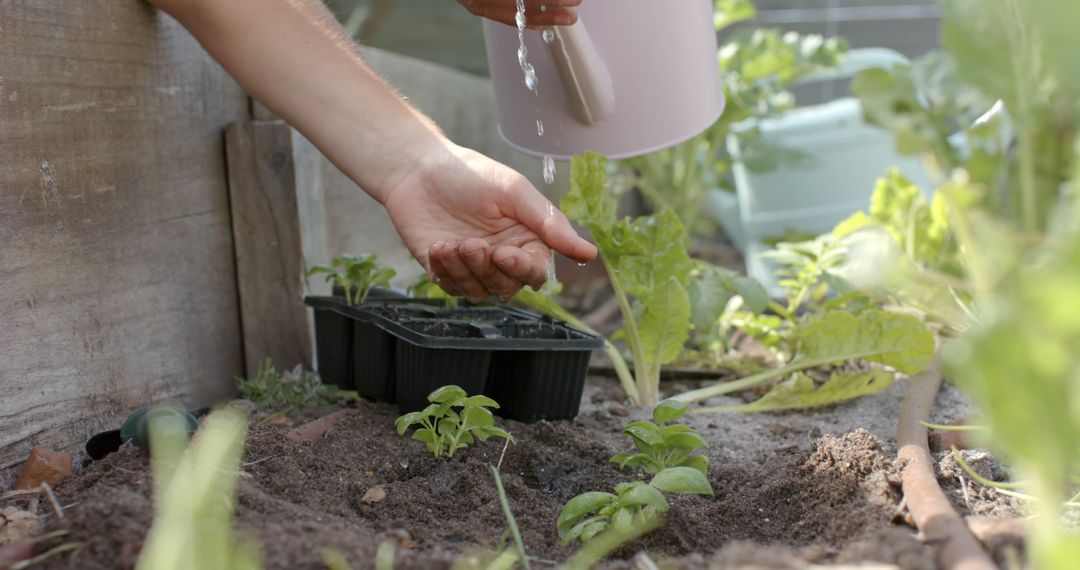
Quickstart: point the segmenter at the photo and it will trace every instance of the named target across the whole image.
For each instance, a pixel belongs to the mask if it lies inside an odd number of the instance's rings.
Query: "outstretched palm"
[[[433,279],[451,294],[463,295],[475,301],[494,294],[506,300],[526,284],[538,288],[546,279],[546,267],[552,249],[577,260],[588,261],[596,256],[596,248],[577,235],[564,216],[520,174],[475,152],[452,146],[436,156],[425,157],[423,164],[400,181],[383,200],[394,224],[412,253],[427,268]]]

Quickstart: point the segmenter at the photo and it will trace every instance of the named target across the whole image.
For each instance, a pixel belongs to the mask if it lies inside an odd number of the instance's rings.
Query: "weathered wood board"
[[[222,131],[225,125],[249,116],[248,98],[177,23],[139,0],[3,0],[0,4],[0,471],[23,461],[32,445],[70,450],[98,429],[112,427],[126,411],[151,401],[174,399],[191,405],[205,404],[231,391],[231,378],[242,371],[242,357]]]
[[[231,210],[246,368],[248,375],[254,374],[265,359],[270,358],[281,368],[290,369],[300,363],[310,369],[313,363],[310,314],[301,302],[308,291],[306,273],[310,259],[326,259],[324,209],[320,184],[300,184],[294,150],[294,139],[300,138],[297,133],[282,121],[246,121],[230,125],[226,134]]]

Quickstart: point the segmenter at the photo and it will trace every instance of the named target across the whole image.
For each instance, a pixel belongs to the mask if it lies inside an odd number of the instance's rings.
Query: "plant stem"
[[[515,518],[509,504],[507,495],[498,469],[493,466],[489,466],[493,474],[503,512],[515,541],[517,552],[517,557],[526,569],[530,570],[530,565],[524,542]]]
[[[635,367],[634,371],[635,383],[638,395],[638,404],[651,406],[656,404],[658,394],[648,384],[648,369],[641,346],[639,333],[629,301],[618,275],[606,257],[602,257],[603,264],[607,272],[615,294],[619,302],[620,310],[623,316],[627,339],[633,355]]]

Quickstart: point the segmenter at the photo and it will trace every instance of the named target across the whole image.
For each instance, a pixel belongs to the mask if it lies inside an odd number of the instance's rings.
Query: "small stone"
[[[365,469],[364,474],[366,477],[373,477],[374,475],[374,471],[372,470],[366,470]]]
[[[72,454],[64,452],[56,452],[43,448],[33,448],[13,488],[14,489],[31,489],[39,487],[44,481],[54,487],[72,474]]]
[[[386,498],[387,492],[381,487],[376,486],[368,489],[360,500],[364,504],[373,504],[381,502]]]
[[[43,528],[42,522],[38,516],[28,511],[21,510],[15,507],[6,507],[0,511],[0,524],[0,546],[21,542],[32,538],[41,532]]]
[[[623,417],[627,417],[631,414],[626,408],[617,406],[613,406],[608,410],[611,415],[616,416]]]
[[[267,422],[269,425],[284,426],[289,427],[294,425],[295,423],[293,420],[286,416],[279,416],[274,418]]]
[[[348,417],[350,411],[346,409],[338,411],[288,431],[286,438],[298,443],[305,442],[313,442],[320,439],[335,425]]]

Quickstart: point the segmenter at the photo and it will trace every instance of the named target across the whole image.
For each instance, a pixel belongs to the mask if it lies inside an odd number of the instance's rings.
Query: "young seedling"
[[[314,266],[308,272],[309,277],[319,274],[326,274],[326,281],[344,289],[347,305],[351,306],[362,303],[366,300],[372,288],[377,287],[389,287],[389,281],[397,274],[394,269],[377,265],[377,255],[369,254],[356,256],[346,254],[334,258],[329,266]]]
[[[672,467],[659,472],[647,483],[640,481],[621,483],[615,486],[615,493],[597,492],[587,492],[571,499],[564,507],[558,518],[557,526],[559,535],[565,544],[575,540],[585,543],[609,529],[614,533],[624,535],[630,533],[637,526],[658,526],[670,506],[662,493],[713,495],[713,489],[702,472],[692,467]]]
[[[624,429],[623,434],[631,438],[638,452],[623,452],[610,459],[622,468],[631,467],[649,473],[658,473],[670,467],[690,467],[707,476],[708,458],[702,455],[691,455],[697,449],[707,447],[707,444],[699,433],[692,428],[683,424],[668,424],[686,414],[688,409],[685,403],[674,400],[664,400],[653,410],[653,422],[637,421],[632,422]]]
[[[355,391],[346,391],[330,385],[324,384],[315,372],[308,371],[299,366],[290,371],[280,371],[271,359],[267,359],[261,364],[256,376],[247,379],[236,378],[237,390],[242,397],[264,407],[271,408],[283,407],[289,410],[300,408],[322,401],[357,401],[361,399]]]
[[[495,426],[492,412],[487,408],[499,408],[498,404],[490,398],[482,395],[468,396],[462,388],[454,385],[438,388],[428,396],[430,405],[423,410],[406,414],[398,418],[395,423],[399,435],[403,435],[411,426],[420,426],[412,435],[412,439],[423,441],[435,457],[452,457],[456,450],[467,447],[478,439],[484,441],[493,435],[514,441],[508,432]]]

